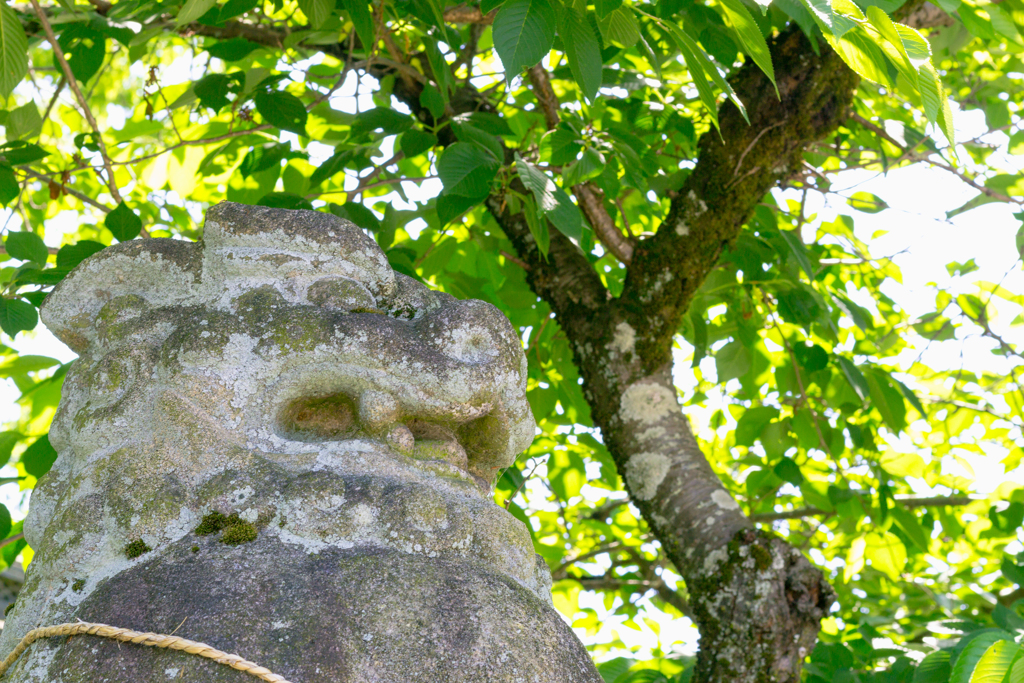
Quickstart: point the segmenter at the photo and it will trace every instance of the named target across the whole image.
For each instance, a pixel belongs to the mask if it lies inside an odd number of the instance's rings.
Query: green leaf
[[[798,230],[788,231],[783,230],[779,232],[789,248],[790,252],[806,275],[809,281],[813,282],[815,277],[814,269],[807,255],[806,246],[803,241]]]
[[[535,66],[551,49],[554,41],[556,20],[554,11],[548,0],[507,0],[495,17],[492,28],[492,33],[494,45],[505,71],[506,80],[509,81],[523,70]]]
[[[20,459],[27,473],[38,478],[43,476],[49,471],[57,457],[57,453],[51,445],[47,434],[39,438],[22,453]]]
[[[737,445],[751,447],[767,425],[779,416],[779,409],[769,406],[758,406],[746,410],[739,419],[734,434],[734,438]]]
[[[604,171],[607,163],[604,155],[593,148],[585,148],[580,159],[571,163],[563,172],[564,184],[571,187],[598,176]]]
[[[178,13],[175,21],[178,26],[194,22],[206,13],[216,5],[216,0],[187,0],[182,8]]]
[[[6,505],[0,504],[0,538],[6,539],[10,533],[12,528],[12,517]]]
[[[547,221],[540,212],[532,195],[526,198],[526,207],[523,212],[526,219],[531,234],[535,241],[541,254],[546,258],[549,250],[550,242],[550,234]]]
[[[10,459],[14,447],[20,440],[24,438],[24,435],[16,431],[5,431],[0,433],[0,466],[6,465]]]
[[[0,203],[6,205],[19,196],[20,192],[20,186],[14,173],[13,168],[7,165],[0,165]]]
[[[464,121],[454,120],[451,123],[452,130],[460,141],[475,144],[490,153],[495,161],[502,162],[504,157],[504,152],[500,141],[497,137],[486,132]]]
[[[414,128],[402,133],[399,143],[399,148],[407,158],[412,158],[421,154],[431,149],[438,144],[438,139],[436,135]]]
[[[889,510],[889,513],[893,518],[896,524],[919,549],[923,552],[928,552],[930,544],[930,539],[928,534],[922,526],[920,521],[913,512],[902,507],[897,506]]]
[[[406,114],[401,113],[389,108],[377,107],[358,114],[352,126],[352,134],[380,130],[387,135],[397,134],[412,128],[415,122],[413,118]]]
[[[57,366],[61,364],[59,360],[45,356],[35,355],[19,355],[11,358],[0,365],[0,377],[6,378],[31,372],[35,372]]]
[[[108,228],[119,242],[127,241],[135,238],[140,234],[142,227],[142,222],[138,215],[122,201],[116,208],[107,215],[104,221],[104,225]]]
[[[257,93],[254,99],[257,110],[266,122],[280,129],[306,136],[307,112],[300,99],[287,92],[279,91]]]
[[[971,683],[971,676],[979,661],[992,645],[1000,641],[1013,641],[1007,633],[999,631],[985,632],[972,637],[956,658],[948,683]]]
[[[779,97],[778,89],[775,80],[774,70],[768,45],[760,29],[749,12],[740,0],[721,0],[720,6],[724,9],[728,21],[736,33],[742,46],[775,87],[777,97]]]
[[[749,119],[744,105],[738,98],[730,85],[693,39],[681,29],[671,22],[663,22],[659,25],[664,27],[675,42],[689,69],[702,103],[707,110],[717,130],[719,126],[716,98],[707,81],[709,77],[733,102],[749,124]]]
[[[218,23],[223,22],[241,15],[254,9],[263,0],[228,0],[220,9],[218,16]]]
[[[29,303],[20,299],[2,298],[0,302],[0,329],[11,337],[15,337],[18,332],[25,331],[30,331],[35,328],[38,323],[38,314],[36,308]]]
[[[364,49],[368,52],[372,50],[375,44],[375,39],[374,24],[372,14],[369,8],[369,4],[363,0],[342,0],[343,6],[350,16],[355,30]]]
[[[348,202],[344,204],[330,204],[330,212],[339,217],[349,220],[360,228],[376,232],[381,229],[380,221],[372,211],[360,203],[356,202]]]
[[[581,11],[573,7],[569,7],[562,13],[562,22],[559,28],[573,77],[588,101],[593,102],[596,98],[602,83],[603,74],[600,44],[590,23]]]
[[[313,210],[313,206],[308,200],[301,196],[294,193],[286,192],[271,192],[261,197],[255,205],[276,208]]]
[[[715,358],[718,376],[717,380],[719,384],[724,384],[729,380],[741,377],[747,373],[751,367],[752,357],[749,349],[738,340],[734,340],[725,345],[715,354]]]
[[[446,106],[446,99],[435,86],[429,83],[424,85],[423,89],[420,95],[420,104],[428,109],[433,117],[436,119],[440,118],[444,115]]]
[[[920,663],[915,671],[912,683],[948,683],[951,671],[950,660],[950,652],[947,650],[940,650],[928,654]]]
[[[227,96],[234,80],[225,74],[211,74],[202,78],[194,84],[193,91],[199,99],[200,105],[211,109],[215,112],[219,112],[224,107],[231,103]]]
[[[74,244],[61,247],[58,252],[56,259],[56,268],[67,271],[73,269],[82,261],[88,257],[104,249],[106,245],[90,240],[82,240]]]
[[[783,457],[773,468],[774,473],[782,480],[798,486],[805,480],[800,468],[795,461],[787,457]]]
[[[4,242],[5,251],[13,258],[24,261],[32,261],[41,265],[45,265],[48,257],[48,250],[41,237],[32,232],[23,231],[9,233]]]
[[[469,197],[458,195],[442,194],[437,198],[436,207],[438,218],[442,226],[447,225],[457,218],[482,202],[485,197]]]
[[[861,212],[874,214],[883,211],[889,207],[882,199],[871,193],[863,191],[858,191],[849,197],[847,200],[848,205]]]
[[[32,138],[38,135],[42,127],[42,120],[38,110],[33,102],[29,102],[11,111],[5,125],[5,131],[8,140],[19,140]]]
[[[516,153],[516,170],[523,183],[531,192],[537,204],[538,213],[548,219],[563,234],[578,241],[582,238],[583,223],[580,211],[565,192],[555,184],[553,180],[542,171],[526,162]]]
[[[353,156],[350,150],[336,151],[332,155],[313,171],[309,178],[309,189],[315,188],[345,169],[347,163],[351,161]],[[277,163],[279,163],[282,156],[277,159]]]
[[[204,47],[211,56],[221,59],[227,62],[238,61],[244,58],[252,52],[261,46],[241,37],[222,41]]]
[[[849,383],[862,400],[866,400],[870,392],[870,388],[864,376],[856,366],[849,360],[842,356],[834,356]]]
[[[457,142],[448,147],[437,161],[437,171],[443,183],[445,193],[470,197],[484,197],[489,191],[491,182],[501,165],[490,152],[477,145],[465,142]]]
[[[970,676],[969,683],[1000,683],[1008,673],[1011,667],[1024,651],[1021,646],[1012,641],[1001,640],[992,644],[982,655]]]
[[[5,150],[2,153],[3,158],[11,165],[20,165],[29,164],[42,159],[51,154],[34,144],[22,144]]]
[[[611,12],[600,21],[600,27],[606,47],[614,43],[624,48],[632,47],[640,38],[639,26],[635,15],[630,8],[622,6],[617,8]]]
[[[907,552],[901,540],[894,534],[887,532],[870,532],[865,537],[865,547],[864,554],[867,559],[871,560],[873,567],[885,574],[893,581],[899,580],[907,561]]]
[[[28,72],[28,41],[23,27],[18,17],[8,4],[0,2],[0,96],[7,98]]]
[[[896,434],[906,428],[906,406],[902,394],[890,384],[888,375],[881,370],[872,369],[867,372],[865,376],[874,407],[878,410],[887,426]]]
[[[331,15],[335,5],[335,0],[298,0],[299,7],[309,20],[312,27],[318,29],[324,24]]]
[[[540,143],[541,159],[547,159],[551,164],[562,165],[571,163],[576,160],[579,153],[583,148],[579,134],[570,126],[566,122],[561,122],[554,129],[544,134]]]

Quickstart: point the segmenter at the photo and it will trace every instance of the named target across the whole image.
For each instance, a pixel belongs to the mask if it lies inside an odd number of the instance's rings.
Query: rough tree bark
[[[692,612],[702,634],[695,681],[797,681],[803,659],[813,647],[821,620],[833,601],[833,592],[818,570],[785,541],[755,530],[722,485],[699,448],[677,401],[671,375],[673,338],[695,292],[766,192],[800,165],[805,145],[828,136],[846,117],[858,78],[828,49],[817,58],[800,30],[789,30],[772,43],[780,100],[768,80],[753,64],[740,70],[732,85],[748,107],[750,126],[730,103],[721,113],[722,137],[712,131],[702,137],[697,165],[672,203],[668,215],[655,236],[635,244],[622,296],[612,299],[589,264],[567,239],[554,235],[547,261],[538,252],[523,217],[512,215],[496,196],[487,205],[530,268],[527,278],[534,291],[550,305],[571,342],[593,416],[637,506],[687,583]],[[539,92],[547,89],[546,76],[534,69],[532,83]]]

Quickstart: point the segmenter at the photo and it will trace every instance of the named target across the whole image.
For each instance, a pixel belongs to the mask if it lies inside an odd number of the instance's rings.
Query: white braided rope
[[[290,683],[285,678],[239,656],[220,651],[206,644],[174,636],[135,631],[97,623],[77,622],[39,628],[29,631],[10,654],[0,664],[0,677],[2,677],[24,651],[37,639],[62,636],[91,635],[139,645],[177,650],[200,656],[249,674],[268,683]]]

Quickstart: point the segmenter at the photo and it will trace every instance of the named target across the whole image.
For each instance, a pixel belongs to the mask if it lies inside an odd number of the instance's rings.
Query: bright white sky
[[[858,236],[869,245],[873,256],[900,254],[894,258],[903,271],[904,283],[890,283],[885,292],[914,316],[933,311],[934,291],[929,283],[949,281],[944,264],[975,258],[980,270],[963,279],[963,291],[973,291],[974,280],[1002,281],[1011,291],[1024,291],[1024,272],[1015,263],[1017,256],[1014,239],[1021,222],[1013,217],[1011,207],[989,204],[946,221],[945,213],[975,196],[976,192],[945,171],[920,166],[892,172],[886,178],[860,171],[843,174],[834,188],[867,191],[879,196],[892,208],[875,215],[852,212],[842,199],[832,197],[827,202],[817,193],[808,196],[807,211],[829,221],[838,213],[854,214]],[[20,335],[11,345],[32,354],[49,355],[66,362],[75,355],[41,326],[34,333]],[[662,648],[668,649],[673,642],[678,650],[693,654],[696,642],[696,631],[686,619],[673,621],[658,618],[658,611],[648,612],[660,622]],[[614,629],[628,646],[635,646],[642,658],[659,639],[646,625],[641,632],[620,626],[609,618],[595,638],[581,637],[596,642],[606,641]],[[999,462],[1003,454],[993,454],[989,457],[975,456],[971,462],[986,493],[1006,477]],[[925,360],[935,367],[959,365],[961,345],[958,341],[932,345]],[[968,341],[967,352],[971,366],[1000,370],[1002,360],[988,353],[989,343]],[[18,415],[17,390],[9,380],[0,382],[0,421],[10,421]],[[958,140],[969,139],[984,131],[981,114],[961,114],[956,117]],[[993,327],[1011,341],[1022,342],[1022,327],[1011,328],[1008,323],[1021,311],[1005,306]],[[352,76],[331,100],[336,108],[354,111],[356,79]],[[47,225],[46,240],[50,246],[60,246],[62,232],[74,218],[70,213]],[[440,192],[440,183],[430,180],[420,189],[407,182],[404,189],[410,197],[421,201]],[[25,510],[25,502],[9,485],[0,495],[0,499],[14,509]],[[374,106],[369,94],[376,84],[367,78],[360,88],[358,107],[363,110]],[[684,386],[693,382],[686,361],[678,364],[677,381]],[[313,143],[313,164],[329,156],[330,148]],[[583,598],[581,605],[607,614],[599,600]],[[190,79],[186,64],[178,78],[163,74],[165,84]],[[702,423],[718,405],[710,405],[693,416]],[[714,362],[707,358],[702,366],[706,376],[714,376]],[[1019,171],[1011,157],[1004,157],[1006,171]],[[389,199],[400,208],[408,208],[395,193]],[[998,133],[992,140],[1005,147],[1007,137]],[[391,143],[385,144],[381,160],[391,155]],[[813,226],[808,227],[805,239],[813,239]],[[0,474],[7,477],[13,469],[8,465]],[[680,361],[688,355],[688,349],[679,352]],[[116,119],[120,113],[111,110],[110,117]]]

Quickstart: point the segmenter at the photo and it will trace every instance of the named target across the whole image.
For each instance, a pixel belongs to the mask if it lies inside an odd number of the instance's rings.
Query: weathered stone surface
[[[519,340],[502,314],[485,302],[457,300],[392,271],[378,245],[354,225],[324,213],[251,207],[227,203],[209,209],[203,243],[143,239],[111,247],[85,261],[46,301],[42,317],[52,331],[81,355],[68,376],[50,437],[61,456],[35,490],[25,532],[37,554],[0,642],[6,652],[33,626],[83,619],[148,631],[177,633],[250,658],[298,683],[441,681],[600,682],[582,646],[550,605],[550,575],[533,552],[528,530],[490,499],[492,479],[532,440],[534,425],[525,396],[526,366]],[[185,655],[83,639],[35,644],[10,673],[13,682],[245,681],[244,674]]]

